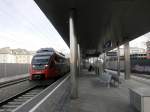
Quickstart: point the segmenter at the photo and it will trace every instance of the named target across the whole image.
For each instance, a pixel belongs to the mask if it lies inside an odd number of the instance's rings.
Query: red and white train
[[[56,78],[61,76],[67,73],[68,71],[69,73],[69,59],[65,58],[65,56],[63,54],[56,51],[52,48],[41,48],[41,49],[37,51],[35,55],[33,56],[30,68],[30,80],[47,80],[52,78]]]

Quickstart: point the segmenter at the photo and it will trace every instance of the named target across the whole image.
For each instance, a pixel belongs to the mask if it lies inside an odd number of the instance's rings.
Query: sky
[[[33,0],[1,0],[0,5],[0,48],[4,47],[17,48],[21,48],[33,51],[40,49],[38,48],[47,47],[52,47],[59,51],[61,51],[64,53],[69,53],[69,48],[50,22],[40,9]]]

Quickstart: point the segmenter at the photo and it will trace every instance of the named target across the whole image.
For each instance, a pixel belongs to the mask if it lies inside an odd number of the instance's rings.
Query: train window
[[[55,56],[54,62],[55,64],[59,63],[59,60],[57,56]]]
[[[66,62],[65,61],[62,57],[61,57],[59,57],[59,61],[61,64]]]
[[[65,62],[64,58],[57,56],[56,55],[54,63],[57,65],[60,65],[66,63],[66,60]]]
[[[32,60],[32,64],[48,64],[50,57],[51,56],[34,56]]]

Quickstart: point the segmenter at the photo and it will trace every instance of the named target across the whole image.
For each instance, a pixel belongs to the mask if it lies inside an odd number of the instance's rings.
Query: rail
[[[70,94],[70,76],[68,73],[67,75],[61,78],[55,82],[43,91],[38,95],[33,98],[22,105],[12,112],[57,112],[55,111],[60,112],[65,112],[63,111],[67,112],[69,110],[67,110],[69,105],[68,102],[69,104]]]
[[[31,98],[38,94],[40,93],[38,92],[40,92],[46,88],[46,86],[40,86],[42,87],[35,86],[37,87],[33,87],[28,89],[27,90],[17,94],[17,95],[10,97],[12,98],[5,99],[5,100],[0,102],[0,112],[8,112],[13,110],[18,107],[18,106],[22,104]]]

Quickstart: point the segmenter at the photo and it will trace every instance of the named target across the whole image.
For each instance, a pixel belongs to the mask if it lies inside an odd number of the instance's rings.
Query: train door
[[[53,67],[55,70],[55,75],[58,76],[59,76],[61,72],[61,68],[60,61],[58,55],[55,55],[53,61]]]
[[[60,64],[61,68],[60,67],[61,75],[63,75],[65,73],[66,69],[66,63],[64,58],[63,57],[59,57]]]
[[[49,68],[50,72],[49,73],[49,77],[56,77],[58,73],[56,61],[56,56],[54,55],[52,55],[50,60],[49,63]]]
[[[58,64],[57,62],[57,68],[59,72],[59,75],[63,75],[66,71],[66,63],[64,58],[60,56],[57,56],[57,60]]]

